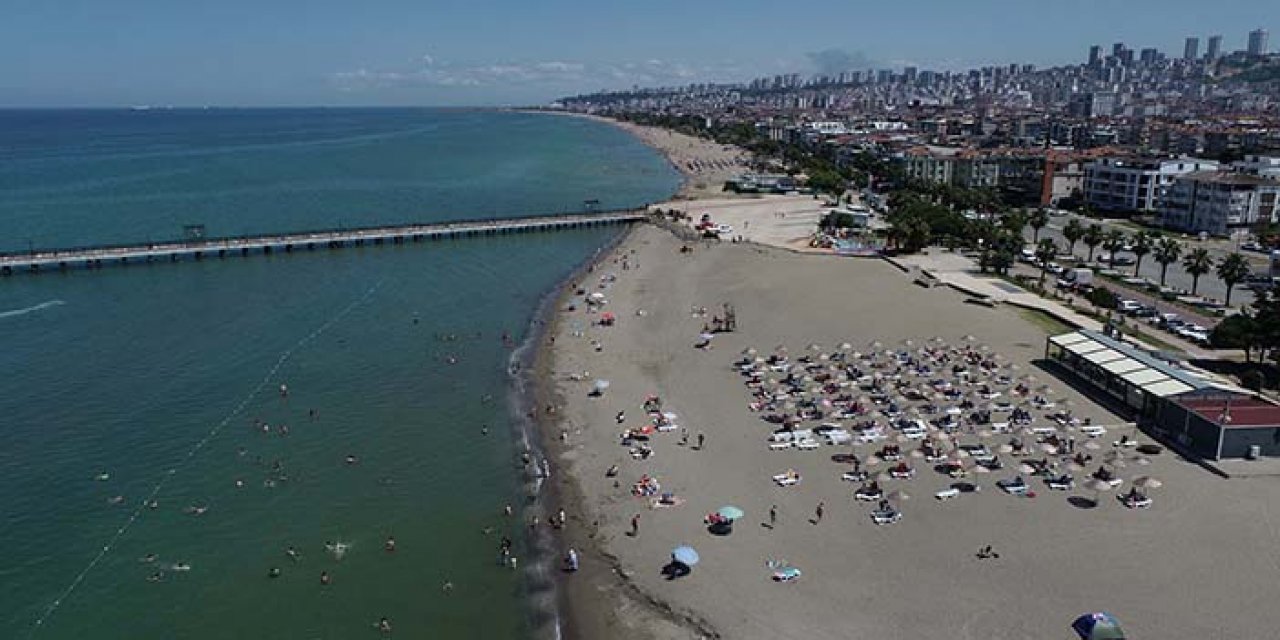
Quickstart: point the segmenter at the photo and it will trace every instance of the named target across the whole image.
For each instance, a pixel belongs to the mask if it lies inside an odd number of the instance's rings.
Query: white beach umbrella
[[[1162,481],[1150,476],[1141,476],[1134,479],[1132,483],[1134,487],[1142,489],[1152,489],[1161,487],[1163,485]]]
[[[1018,468],[1021,473],[1027,474],[1031,474],[1035,473],[1036,469],[1030,464],[1024,463],[1020,464]]]
[[[975,465],[972,470],[974,473],[981,474],[987,474],[992,473],[990,469],[984,466],[980,465]]]
[[[1005,454],[1012,453],[1013,449],[1012,445],[1007,444],[1003,444],[998,447],[998,451]]]
[[[910,499],[910,495],[904,491],[900,490],[896,490],[887,494],[885,498],[891,501],[898,502],[905,501]]]
[[[1137,464],[1141,466],[1146,466],[1151,464],[1153,462],[1148,458],[1140,456],[1133,459],[1133,461]]]
[[[1089,450],[1096,451],[1101,449],[1101,445],[1096,442],[1091,440],[1084,443],[1082,447]]]

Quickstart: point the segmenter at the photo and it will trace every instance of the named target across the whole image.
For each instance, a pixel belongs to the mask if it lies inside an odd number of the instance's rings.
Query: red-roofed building
[[[1204,390],[1167,398],[1159,410],[1156,423],[1175,441],[1210,459],[1243,458],[1262,456],[1280,456],[1280,405],[1266,400],[1238,393],[1215,390]]]

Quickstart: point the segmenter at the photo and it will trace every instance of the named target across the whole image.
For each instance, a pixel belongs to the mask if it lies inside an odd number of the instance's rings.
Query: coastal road
[[[1226,287],[1213,272],[1201,277],[1197,291],[1199,295],[1221,301],[1225,299]],[[1234,245],[1220,240],[1201,241],[1180,238],[1187,250],[1193,247],[1203,247],[1208,249],[1216,261],[1234,251]],[[1061,234],[1062,229],[1073,216],[1069,215],[1051,218],[1048,226],[1041,230],[1040,237],[1054,239],[1064,254],[1068,244]],[[1179,261],[1169,266],[1165,285],[1181,290],[1191,290],[1192,280]],[[1157,282],[1160,278],[1160,266],[1149,253],[1144,258],[1138,275]],[[1252,292],[1240,284],[1232,290],[1232,305],[1236,307],[1251,303],[1253,299]],[[1248,252],[1240,252],[1249,258],[1255,272],[1264,272],[1267,266],[1267,260],[1265,256]],[[1106,229],[1117,228],[1131,236],[1133,232],[1132,228],[1081,217],[1081,223],[1087,225],[1095,223],[1101,224]],[[1088,255],[1088,247],[1077,241],[1074,254],[1082,259]],[[1131,277],[1134,272],[1133,266],[1117,266],[1117,270]],[[1026,231],[1026,238],[1029,244],[1033,235],[1029,227]],[[1100,246],[1094,256],[1104,252]],[[1105,268],[1105,265],[1097,264],[1096,268]],[[1121,255],[1132,255],[1121,251]]]

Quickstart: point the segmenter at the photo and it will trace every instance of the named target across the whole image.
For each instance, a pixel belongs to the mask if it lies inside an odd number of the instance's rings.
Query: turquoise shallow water
[[[501,516],[501,506],[517,498],[519,474],[508,416],[505,331],[518,341],[541,294],[618,231],[597,229],[545,234],[16,277],[0,280],[0,368],[7,384],[0,398],[0,511],[5,560],[0,566],[0,628],[4,637],[79,638],[379,637],[371,625],[385,615],[401,637],[525,638],[530,628],[519,576],[495,563],[498,536],[521,529]],[[206,224],[264,229],[312,228],[302,211],[367,211],[362,222],[404,219],[417,209],[454,217],[468,210],[466,191],[441,171],[489,164],[466,153],[501,154],[491,165],[521,166],[490,175],[469,196],[481,215],[514,215],[571,205],[585,193],[609,190],[619,207],[664,197],[677,177],[644,147],[608,127],[567,119],[501,114],[378,111],[301,113],[291,130],[286,112],[262,112],[258,138],[243,121],[231,144],[196,121],[163,124],[152,137],[109,120],[73,134],[54,127],[49,144],[14,145],[29,129],[7,129],[5,154],[26,158],[1,164],[0,238],[24,231],[58,244],[129,239],[170,229],[172,194],[138,207],[166,164],[208,177],[176,190],[214,194],[225,210],[198,197]],[[405,192],[329,187],[309,173],[333,152],[319,120],[331,115],[343,124],[345,151],[367,159],[353,166],[369,180],[381,158],[398,173],[416,138],[423,156],[444,153],[459,162],[425,161]],[[278,155],[294,157],[292,172],[255,187],[283,205],[231,207],[243,193],[229,175],[258,174],[250,165]],[[43,162],[82,166],[76,145],[104,158],[59,180]],[[500,139],[491,146],[460,142],[459,129]],[[567,156],[581,175],[548,182]],[[327,540],[351,545],[340,561],[324,550]],[[381,549],[387,535],[397,538],[394,554]],[[34,201],[42,202],[37,217],[22,217]],[[184,513],[192,505],[208,506],[203,516]],[[296,562],[284,555],[290,544],[302,554]],[[105,195],[123,191],[129,206]],[[235,146],[216,153],[200,144]],[[154,155],[150,169],[133,163]],[[190,142],[208,134],[218,142]]]

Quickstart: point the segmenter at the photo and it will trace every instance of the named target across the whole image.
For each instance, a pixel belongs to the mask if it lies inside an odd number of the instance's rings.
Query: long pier
[[[531,217],[375,226],[289,233],[155,242],[143,244],[103,245],[0,253],[0,276],[77,268],[95,269],[113,265],[125,265],[136,262],[177,262],[187,259],[197,260],[324,249],[337,249],[355,246],[412,243],[421,241],[558,230],[631,223],[646,220],[647,216],[641,209]]]

